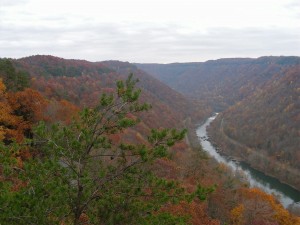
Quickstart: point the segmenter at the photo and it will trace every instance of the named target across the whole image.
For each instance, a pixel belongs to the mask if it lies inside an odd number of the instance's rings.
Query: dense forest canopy
[[[205,154],[195,140],[194,124],[204,120],[216,105],[207,106],[210,100],[216,98],[215,92],[206,98],[191,99],[167,86],[132,64],[118,61],[109,61],[93,63],[81,60],[67,60],[51,56],[34,56],[16,60],[0,59],[0,181],[0,200],[5,207],[0,207],[0,223],[9,224],[187,224],[213,225],[230,224],[290,225],[299,224],[299,219],[287,211],[273,196],[252,188],[234,178],[235,174],[224,165],[219,165]],[[292,81],[278,75],[278,83],[270,81],[268,95],[274,96],[272,85],[281,90],[280,79],[284,79],[283,90],[288,84],[298,90],[298,86],[293,79],[297,77],[297,70],[290,72],[287,68],[286,73],[290,74]],[[227,106],[238,99],[234,96],[220,105]],[[295,106],[288,104],[285,108],[289,116]],[[191,63],[192,70],[196,70],[203,63]],[[265,94],[262,104],[270,98]],[[250,87],[246,86],[245,93],[249,93]],[[280,64],[289,65],[283,59]],[[276,64],[274,71],[279,71]],[[178,69],[171,69],[170,74]],[[135,75],[127,77],[131,72]],[[235,60],[238,66],[240,60]],[[259,71],[259,66],[253,71]],[[179,69],[180,74],[185,71]]]

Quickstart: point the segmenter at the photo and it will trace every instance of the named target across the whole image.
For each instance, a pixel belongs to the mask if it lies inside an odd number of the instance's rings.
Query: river
[[[208,118],[206,122],[197,128],[196,132],[199,139],[203,148],[208,154],[214,158],[220,163],[224,163],[234,171],[236,171],[238,175],[242,171],[244,175],[243,178],[249,183],[250,187],[257,187],[263,190],[268,193],[275,195],[283,205],[286,208],[292,204],[296,204],[299,205],[300,199],[300,192],[290,186],[280,182],[278,179],[269,176],[251,167],[245,163],[239,163],[219,154],[214,146],[209,142],[206,129],[209,124],[215,119],[217,115],[211,116],[213,117]]]

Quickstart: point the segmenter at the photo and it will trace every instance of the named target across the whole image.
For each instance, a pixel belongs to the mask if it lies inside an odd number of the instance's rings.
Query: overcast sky
[[[0,57],[18,58],[31,55],[42,54],[53,55],[65,58],[84,59],[92,61],[110,60],[111,59],[134,62],[152,62],[165,63],[174,62],[205,61],[211,59],[234,57],[256,57],[268,55],[293,55],[300,56],[300,0],[81,0],[0,0]]]

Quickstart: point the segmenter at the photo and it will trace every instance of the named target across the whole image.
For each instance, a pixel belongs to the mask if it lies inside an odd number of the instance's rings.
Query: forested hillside
[[[184,128],[188,128],[192,121],[201,121],[212,112],[210,107],[201,108],[203,102],[190,100],[128,63],[115,61],[110,61],[94,63],[81,60],[67,60],[51,56],[34,56],[16,60],[0,59],[0,188],[1,194],[0,223],[7,224],[170,224],[188,224],[211,225],[232,224],[289,225],[300,224],[299,219],[288,212],[273,196],[256,189],[248,189],[247,185],[234,178],[235,174],[225,166],[217,164],[203,153],[200,146],[188,145],[193,138],[192,132],[187,137]]]
[[[270,174],[300,189],[299,166],[299,148],[300,144],[299,129],[299,107],[300,102],[299,97],[300,57],[262,57],[257,59],[223,59],[196,64],[185,63],[181,64],[158,65],[154,64],[136,64],[140,68],[153,74],[159,79],[185,95],[199,100],[203,104],[210,106],[217,112],[224,111],[212,125],[210,133],[216,143],[223,148],[224,153],[239,157],[262,171]],[[225,138],[219,139],[221,131],[233,140],[230,141]],[[179,67],[179,73],[172,75],[171,70]],[[233,144],[239,141],[241,145]],[[245,148],[241,149],[242,144]]]
[[[253,94],[224,111],[212,125],[210,132],[217,142],[225,146],[222,148],[227,154],[240,157],[255,167],[270,174],[279,178],[283,181],[288,183],[300,189],[300,169],[299,165],[300,159],[300,132],[300,66],[293,66],[286,69],[275,75],[254,92]],[[245,148],[231,146],[223,136],[227,136],[241,143]]]
[[[196,64],[184,63],[160,65],[154,64],[137,64],[138,67],[153,75],[171,87],[175,90],[180,92],[187,96],[198,99],[213,107],[215,111],[221,111],[234,104],[255,92],[256,88],[262,87],[266,81],[270,80],[275,74],[280,74],[283,69],[291,66],[300,64],[300,57],[262,57],[257,59],[225,59],[213,60]],[[180,74],[171,72],[179,67]]]
[[[190,71],[198,68],[202,63],[182,63],[162,64],[138,64],[137,62],[136,66],[141,69],[147,72],[158,79],[172,87],[176,87],[182,78],[184,79],[183,75],[186,71]]]
[[[20,69],[26,69],[34,78],[33,86],[48,97],[53,97],[57,99],[63,98],[77,105],[85,105],[89,106],[97,102],[99,94],[104,91],[110,93],[117,79],[125,79],[129,73],[133,73],[140,81],[137,85],[143,89],[141,99],[146,100],[155,106],[152,111],[161,117],[164,124],[161,125],[173,126],[175,118],[182,120],[191,115],[199,117],[201,112],[194,113],[197,105],[183,96],[144,72],[138,69],[132,64],[115,61],[100,62],[94,63],[81,60],[66,60],[51,56],[32,56],[34,57],[22,58],[15,62]],[[202,119],[211,112],[208,111],[202,115]],[[76,70],[76,73],[71,72]]]

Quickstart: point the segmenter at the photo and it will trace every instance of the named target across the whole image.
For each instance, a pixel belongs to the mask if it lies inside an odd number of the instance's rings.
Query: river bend
[[[209,118],[208,118],[206,122],[197,128],[196,132],[200,142],[204,150],[211,156],[216,159],[219,163],[223,163],[230,167],[234,171],[239,172],[243,172],[244,176],[243,176],[247,181],[251,187],[257,187],[261,189],[270,194],[275,194],[279,200],[283,205],[286,208],[292,204],[299,204],[300,200],[300,192],[286,184],[282,183],[277,179],[269,176],[251,167],[245,163],[240,163],[227,158],[227,157],[220,155],[214,146],[209,141],[206,129],[209,124],[216,118],[217,114]]]

